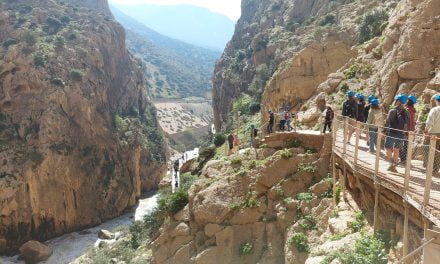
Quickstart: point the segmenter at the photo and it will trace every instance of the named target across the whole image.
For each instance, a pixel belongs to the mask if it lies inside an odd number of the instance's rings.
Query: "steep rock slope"
[[[243,0],[242,5],[242,16],[238,22],[234,36],[228,45],[221,59],[217,64],[213,80],[214,90],[214,117],[217,128],[227,125],[232,103],[243,93],[247,93],[254,97],[257,102],[263,101],[263,110],[285,106],[295,107],[300,105],[316,94],[317,87],[331,73],[335,71],[357,56],[357,51],[350,48],[358,42],[358,24],[363,15],[375,9],[383,9],[389,12],[395,7],[396,1],[375,1],[355,0],[351,1],[341,0],[334,1],[324,0],[309,1],[304,0],[284,1],[251,1]]]
[[[125,36],[123,28],[109,17],[100,14],[102,8],[105,14],[108,10],[106,1],[80,1],[88,7],[99,8],[100,12],[54,0],[30,1],[1,1],[0,5],[0,87],[0,252],[10,252],[31,238],[41,240],[86,226],[94,225],[120,214],[128,207],[134,205],[141,191],[156,187],[161,178],[166,157],[166,150],[161,131],[157,123],[155,110],[149,101],[141,71],[132,61],[125,47]]]
[[[413,1],[400,1],[390,13],[382,35],[374,38],[363,44],[352,48],[357,50],[358,55],[334,73],[330,74],[328,79],[315,88],[317,93],[323,93],[318,97],[326,96],[328,103],[341,107],[342,100],[347,89],[360,91],[366,94],[376,94],[383,103],[385,110],[393,103],[394,96],[399,93],[413,94],[420,98],[419,105],[422,109],[424,104],[429,104],[432,95],[438,92],[440,87],[439,59],[440,55],[440,19],[440,1],[426,0]],[[305,123],[316,122],[317,115],[311,114],[317,112],[316,108],[312,107],[303,115]],[[419,116],[421,122],[425,121],[426,115],[420,111]],[[315,103],[311,101],[306,103],[311,106]]]
[[[297,195],[310,189],[310,193],[302,194],[322,198],[329,192],[331,185],[328,179],[321,182],[327,175],[329,158],[328,153],[329,146],[327,143],[320,154],[305,153],[303,148],[295,148],[288,150],[258,149],[260,160],[249,149],[249,153],[232,157],[231,160],[210,160],[203,169],[198,181],[189,190],[189,204],[181,211],[169,218],[160,230],[160,235],[152,244],[154,263],[303,263],[307,257],[296,252],[290,242],[288,233],[297,220],[301,222],[301,214],[313,214],[317,217],[316,221],[323,229],[331,210],[331,199],[317,199],[313,201],[302,201]]]
[[[142,60],[146,67],[144,67],[150,86],[152,96],[156,98],[178,98],[195,96],[198,97],[205,97],[211,91],[212,85],[211,78],[215,62],[220,56],[220,52],[215,51],[194,46],[162,35],[156,32],[128,16],[113,6],[111,8],[116,19],[123,25],[127,32],[127,44],[130,51]]]

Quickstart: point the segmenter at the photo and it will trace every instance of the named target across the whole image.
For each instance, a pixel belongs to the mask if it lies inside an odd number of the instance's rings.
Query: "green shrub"
[[[36,53],[34,56],[34,65],[38,67],[43,66],[47,63],[48,59],[47,55],[46,55],[42,53]]]
[[[352,79],[358,77],[360,76],[358,75],[364,76],[369,75],[371,74],[373,69],[371,65],[369,65],[361,63],[355,63],[352,65],[347,69],[343,72],[347,80],[348,79]]]
[[[363,43],[377,36],[380,36],[387,25],[389,16],[385,10],[375,10],[363,16],[359,28],[359,43]]]
[[[357,215],[356,216],[354,221],[348,223],[348,227],[353,231],[351,232],[359,232],[364,226],[365,214],[364,216],[363,212],[359,212],[355,214]]]
[[[238,157],[233,157],[231,160],[231,164],[237,166],[241,166],[242,164],[242,160]]]
[[[348,252],[339,254],[338,258],[342,264],[384,264],[388,263],[387,253],[384,242],[376,238],[372,235],[364,235],[355,243],[355,249]]]
[[[247,208],[257,208],[261,205],[261,201],[258,198],[256,194],[256,192],[248,192],[244,200],[243,200],[239,202],[235,202],[230,205],[230,208],[236,210],[234,209]]]
[[[293,236],[288,239],[289,246],[290,245],[295,245],[295,246],[299,252],[303,252],[307,253],[310,252],[310,249],[308,244],[307,237],[304,233],[294,233]]]
[[[288,149],[284,149],[280,151],[280,154],[281,158],[285,159],[289,159],[292,158],[293,155],[292,154]]]
[[[251,255],[253,251],[253,245],[251,243],[247,242],[242,244],[241,243],[239,250],[239,254],[242,255]]]
[[[55,38],[55,45],[59,48],[60,48],[64,47],[65,41],[64,37],[60,35],[57,35]]]
[[[178,188],[175,192],[169,195],[166,195],[162,197],[158,200],[158,206],[159,210],[169,215],[173,215],[177,213],[183,209],[188,203],[188,192],[180,188]]]
[[[313,194],[309,192],[304,192],[302,193],[298,193],[297,196],[297,200],[304,201],[309,201],[313,199]]]
[[[9,46],[18,44],[18,41],[14,39],[8,39],[2,43],[2,45],[4,48],[8,48]]]
[[[316,165],[313,165],[309,163],[300,163],[298,166],[298,171],[302,172],[315,173],[318,169]]]
[[[248,168],[249,169],[251,170],[256,168],[257,166],[257,162],[254,160],[253,160],[249,163]]]
[[[34,32],[30,31],[27,31],[24,35],[24,39],[27,46],[30,47],[34,46],[36,44],[37,40],[37,36]]]
[[[78,70],[75,69],[71,71],[70,74],[71,79],[75,81],[82,81],[83,79],[83,72],[82,72],[79,70]]]
[[[117,112],[114,116],[114,120],[113,118],[115,128],[116,128],[120,131],[124,131],[126,129],[126,125],[124,120]]]
[[[216,147],[220,147],[221,146],[225,143],[226,139],[226,136],[223,134],[219,133],[214,136],[214,144]]]
[[[306,230],[315,230],[317,229],[317,225],[316,221],[313,217],[313,216],[308,215],[310,216],[306,216],[302,217],[302,218],[300,222],[300,226]]]
[[[302,141],[297,139],[296,139],[289,141],[287,144],[287,148],[297,148],[301,147],[302,143]]]
[[[253,115],[258,112],[260,111],[260,103],[254,98],[247,94],[243,94],[243,95],[238,98],[238,99],[234,101],[232,108],[233,112],[235,113],[239,113],[243,115]]]
[[[335,193],[335,199],[337,204],[339,204],[341,196],[342,188],[338,183],[335,188],[336,188]]]
[[[344,81],[345,82],[341,82],[340,87],[340,89],[339,90],[344,93],[344,94],[348,92],[349,88],[348,84]]]
[[[320,26],[324,26],[330,24],[336,24],[336,19],[335,15],[331,14],[326,15],[325,17],[320,20],[319,24]]]
[[[60,20],[62,23],[66,24],[70,23],[70,19],[71,20],[69,16],[66,15],[66,16],[61,17]]]

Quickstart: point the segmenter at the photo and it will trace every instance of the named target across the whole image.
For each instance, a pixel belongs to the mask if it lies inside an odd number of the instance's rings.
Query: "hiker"
[[[398,162],[400,149],[403,149],[403,144],[406,139],[408,128],[409,130],[410,119],[408,111],[405,109],[404,105],[407,103],[408,99],[407,95],[400,94],[395,97],[395,104],[396,108],[389,111],[385,125],[386,133],[385,147],[390,165],[387,171],[397,172],[396,167]]]
[[[383,115],[382,111],[380,107],[380,101],[377,99],[373,99],[370,104],[370,108],[368,117],[367,122],[369,134],[369,149],[370,153],[375,153],[375,146],[377,145],[378,133],[378,128],[383,125],[384,120],[383,119]]]
[[[281,110],[279,114],[280,118],[279,127],[279,131],[280,131],[284,132],[285,130],[286,119],[285,118],[285,111],[283,111]]]
[[[413,95],[412,95],[408,97],[408,101],[406,105],[405,104],[406,109],[409,113],[410,116],[409,131],[415,131],[416,121],[416,110],[414,106],[417,102],[417,98]],[[402,164],[405,164],[407,160],[408,142],[409,141],[405,139],[403,147],[400,152],[400,160]]]
[[[334,117],[334,112],[331,106],[327,106],[325,115],[325,119],[323,133],[324,134],[326,133],[326,129],[328,128],[330,133],[331,131],[332,133],[332,124]]]
[[[353,125],[355,124],[353,120],[357,120],[358,112],[357,102],[356,102],[354,97],[355,93],[352,91],[348,91],[347,94],[348,99],[344,102],[343,106],[342,115],[347,118],[349,118],[349,122],[350,126],[348,127],[347,136],[347,143],[350,144],[350,140],[354,131]]]
[[[252,148],[255,144],[254,145],[255,141],[255,138],[259,137],[258,136],[258,129],[255,127],[256,126],[252,124],[251,126],[251,130],[250,139],[251,146]]]
[[[365,108],[365,104],[364,99],[365,98],[363,94],[358,93],[356,96],[357,102],[357,115],[356,120],[362,123],[365,123],[366,119],[365,118],[364,112]]]
[[[293,129],[294,131],[294,129],[291,124],[292,122],[292,114],[290,112],[286,111],[285,112],[285,117],[287,128],[287,129],[290,133]]]
[[[440,94],[438,94],[434,97],[436,105],[436,106],[430,110],[427,120],[426,124],[425,133],[428,135],[440,137]],[[440,156],[438,151],[440,150],[440,140],[437,140],[436,149],[439,150],[435,152],[434,164],[433,171],[433,175],[438,176],[438,172],[440,167]]]
[[[273,114],[272,110],[270,110],[268,111],[269,117],[269,122],[267,127],[267,131],[269,135],[272,133],[273,133],[273,128],[275,119],[274,116],[274,112]]]
[[[366,122],[368,119],[369,114],[371,107],[371,103],[374,99],[378,99],[375,96],[371,95],[369,97],[368,95],[367,102],[369,102],[365,105],[364,112],[364,116]],[[369,147],[369,130],[367,130],[365,134],[366,134],[367,147],[368,145]]]
[[[180,187],[177,185],[179,185],[178,178],[179,178],[178,176],[180,168],[180,163],[179,159],[176,159],[174,163],[175,180],[175,186],[176,188]]]
[[[228,156],[231,155],[234,147],[234,134],[233,136],[234,130],[231,130],[231,131],[227,139],[229,148],[228,151]]]

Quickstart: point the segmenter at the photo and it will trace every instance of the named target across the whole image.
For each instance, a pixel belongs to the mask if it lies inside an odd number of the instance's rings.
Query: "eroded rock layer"
[[[135,204],[142,190],[155,189],[161,178],[166,157],[166,150],[160,129],[157,123],[154,107],[150,104],[141,72],[133,62],[125,47],[125,34],[123,28],[108,16],[107,1],[81,1],[73,5],[55,0],[25,1],[0,1],[0,5],[0,93],[0,253],[11,252],[30,239],[44,240],[59,234],[100,223],[105,220],[119,215],[127,208]]]

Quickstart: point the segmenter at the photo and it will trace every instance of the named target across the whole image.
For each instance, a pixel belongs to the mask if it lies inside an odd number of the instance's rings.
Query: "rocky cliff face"
[[[358,0],[351,1],[341,0],[334,1],[324,0],[311,1],[305,0],[283,1],[250,1],[244,0],[242,4],[243,14],[237,24],[235,34],[217,65],[214,78],[214,107],[216,124],[218,128],[227,124],[232,102],[243,93],[247,93],[263,103],[263,110],[271,109],[282,107],[297,108],[318,93],[318,85],[325,80],[329,74],[344,66],[353,58],[357,57],[358,51],[351,47],[359,42],[359,24],[363,16],[374,10],[382,10],[386,13],[392,11],[396,5],[396,0],[387,2]]]
[[[157,123],[155,110],[149,101],[141,72],[131,59],[125,47],[125,36],[123,28],[110,18],[80,5],[97,9],[106,14],[108,10],[107,1],[75,1],[76,5],[51,0],[43,1],[2,1],[0,11],[0,121],[0,253],[9,252],[31,238],[41,240],[86,226],[91,226],[118,215],[135,203],[142,190],[148,190],[156,187],[161,178],[166,157],[166,150],[161,131]]]

